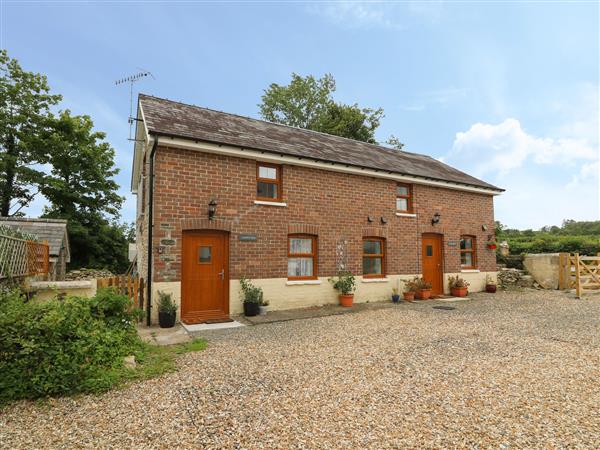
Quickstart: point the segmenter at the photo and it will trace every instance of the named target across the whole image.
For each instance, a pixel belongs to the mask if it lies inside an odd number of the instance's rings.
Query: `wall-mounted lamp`
[[[441,216],[439,212],[436,212],[433,217],[431,221],[432,226],[439,223],[440,221]]]
[[[386,218],[382,216],[380,219],[381,224],[385,225],[387,223],[387,219]]]
[[[482,229],[483,231],[487,231],[488,230],[488,226],[484,224],[483,226],[482,224]]]
[[[367,219],[368,223],[372,223],[373,222],[373,218],[370,216],[368,216]]]
[[[217,204],[216,199],[212,198],[208,204],[208,219],[211,220],[213,219],[216,212]]]

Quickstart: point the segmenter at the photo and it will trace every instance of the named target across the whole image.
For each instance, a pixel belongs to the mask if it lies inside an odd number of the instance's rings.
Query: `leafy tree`
[[[332,94],[336,90],[335,80],[330,73],[317,80],[312,74],[305,77],[293,73],[291,82],[286,87],[273,83],[263,92],[262,101],[259,105],[261,117],[272,122],[303,128],[371,143],[378,143],[375,139],[375,131],[378,127],[384,114],[382,109],[360,108],[357,104],[347,105],[333,101]]]
[[[392,135],[391,135],[386,142],[386,144],[387,144],[393,148],[400,151],[403,149],[404,145],[396,136]]]
[[[114,150],[105,140],[105,133],[93,131],[93,123],[89,116],[72,116],[68,110],[60,113],[58,117],[53,118],[44,138],[48,146],[48,162],[52,167],[40,189],[51,204],[43,210],[46,217],[67,219],[69,236],[72,250],[71,255],[71,267],[105,267],[115,271],[124,271],[127,267],[127,225],[116,223],[123,200],[117,193],[118,186],[113,178],[119,171],[114,165]]]
[[[45,177],[39,165],[46,162],[44,142],[39,139],[41,132],[47,128],[50,107],[57,104],[61,99],[61,95],[50,95],[46,76],[24,71],[17,60],[10,58],[6,50],[0,50],[0,215],[5,216],[17,214],[30,203],[37,192],[35,185]]]

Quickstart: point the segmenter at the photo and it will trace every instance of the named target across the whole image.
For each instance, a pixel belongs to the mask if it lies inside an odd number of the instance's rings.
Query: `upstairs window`
[[[396,189],[397,196],[396,201],[396,206],[397,212],[410,213],[412,212],[412,186],[408,184],[398,183]]]
[[[385,277],[385,240],[381,238],[364,238],[363,243],[363,277],[369,278]]]
[[[317,240],[315,236],[305,235],[288,235],[288,279],[292,280],[313,279],[317,279]]]
[[[461,269],[472,269],[476,268],[477,263],[476,246],[476,237],[468,235],[463,235],[460,239]]]
[[[258,162],[257,165],[257,200],[274,201],[276,202],[281,201],[282,195],[282,187],[281,166],[272,164]]]

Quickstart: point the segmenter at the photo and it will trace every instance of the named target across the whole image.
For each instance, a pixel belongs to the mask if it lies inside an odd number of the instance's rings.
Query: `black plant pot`
[[[244,302],[243,304],[244,308],[244,315],[249,317],[258,315],[259,313],[259,304],[257,303]]]
[[[392,295],[392,300],[394,303],[398,303],[400,299],[400,295],[399,295],[395,294],[397,295]]]
[[[171,313],[159,312],[159,326],[162,328],[170,328],[174,326],[175,325],[176,317],[176,313]]]

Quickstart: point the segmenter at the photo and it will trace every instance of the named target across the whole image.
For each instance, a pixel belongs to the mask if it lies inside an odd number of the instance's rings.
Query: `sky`
[[[375,136],[382,143],[392,134],[400,138],[408,151],[426,154],[507,190],[495,199],[495,218],[510,227],[523,229],[562,224],[563,219],[600,220],[599,114],[600,16],[599,2],[483,2],[339,2],[59,1],[0,1],[0,45],[27,70],[46,74],[53,92],[64,95],[60,108],[91,116],[97,129],[107,133],[107,140],[116,149],[117,180],[125,200],[121,220],[134,221],[136,198],[129,193],[133,148],[128,139],[129,85],[115,85],[114,81],[145,69],[155,76],[134,84],[135,91],[256,118],[261,95],[270,83],[288,84],[291,73],[320,76],[330,72],[337,82],[335,100],[372,108],[382,107],[386,114]],[[40,196],[26,212],[33,217],[41,213],[45,200]]]

